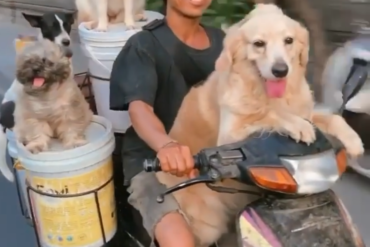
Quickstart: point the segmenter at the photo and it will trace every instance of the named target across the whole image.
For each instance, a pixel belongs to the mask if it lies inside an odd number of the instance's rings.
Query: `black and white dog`
[[[24,18],[29,22],[32,27],[39,29],[39,39],[48,39],[60,45],[69,46],[71,42],[70,34],[75,17],[75,13],[47,13],[41,16],[27,14],[23,13]]]
[[[34,15],[23,13],[24,18],[28,21],[31,26],[39,30],[38,39],[47,39],[61,46],[71,46],[71,41],[70,34],[75,18],[75,13],[65,13],[62,12],[58,13],[46,13],[43,15]],[[0,172],[10,181],[14,181],[14,176],[13,174],[7,165],[6,160],[6,151],[7,139],[5,133],[6,129],[12,129],[14,126],[14,114],[16,99],[16,91],[20,85],[15,79],[10,87],[5,94],[1,105],[0,106],[0,123],[1,127],[0,134]]]

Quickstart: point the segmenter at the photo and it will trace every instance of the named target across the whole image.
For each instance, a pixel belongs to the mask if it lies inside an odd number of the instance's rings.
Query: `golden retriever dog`
[[[93,115],[87,103],[73,78],[72,63],[70,58],[72,54],[69,48],[59,46],[48,40],[43,40],[31,44],[18,54],[16,60],[16,80],[22,86],[17,88],[17,100],[14,114],[15,122],[14,131],[19,142],[24,143],[27,150],[33,153],[37,153],[48,150],[51,138],[55,137],[61,140],[63,144],[66,148],[72,148],[84,145],[86,141],[84,133],[87,127],[90,123]]]
[[[135,21],[142,21],[146,20],[144,13],[145,9],[145,0],[75,0],[75,4],[78,11],[78,15],[77,19],[78,23],[84,22],[84,24],[87,29],[93,29],[97,31],[107,31],[108,25],[110,23],[125,23],[128,29],[135,29]]]
[[[288,135],[295,140],[309,144],[315,141],[315,133],[313,123],[324,132],[340,140],[351,156],[358,156],[365,152],[360,138],[346,123],[340,116],[314,112],[314,100],[308,84],[305,78],[306,66],[308,62],[309,40],[308,31],[297,22],[287,16],[275,5],[259,4],[244,20],[228,29],[224,42],[224,48],[216,63],[215,70],[202,86],[193,88],[185,98],[170,133],[171,137],[183,144],[188,145],[194,154],[203,148],[230,143],[242,140],[255,132],[277,132]],[[213,192],[205,184],[198,184],[176,192],[174,194],[197,240],[197,246],[202,247],[209,246],[229,230],[228,225],[233,222],[236,212],[249,202],[257,198],[246,194],[230,194]],[[160,181],[168,187],[188,179],[184,177],[179,178],[160,171],[157,176]],[[226,187],[242,188],[248,187],[232,180],[226,179],[220,183]],[[228,246],[235,246],[229,243]]]

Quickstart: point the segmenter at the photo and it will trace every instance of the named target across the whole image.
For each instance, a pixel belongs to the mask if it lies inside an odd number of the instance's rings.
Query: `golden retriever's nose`
[[[286,63],[284,62],[278,62],[274,64],[272,68],[272,73],[275,77],[280,78],[286,77],[288,73],[288,67]]]

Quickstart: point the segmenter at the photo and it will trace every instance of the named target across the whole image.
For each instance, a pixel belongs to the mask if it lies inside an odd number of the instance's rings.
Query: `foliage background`
[[[213,0],[211,6],[206,12],[204,16],[202,21],[203,23],[217,27],[221,27],[222,24],[231,24],[236,22],[243,18],[252,8],[253,4],[248,3],[248,1],[244,0]],[[147,10],[159,11],[162,7],[163,0],[147,0]]]

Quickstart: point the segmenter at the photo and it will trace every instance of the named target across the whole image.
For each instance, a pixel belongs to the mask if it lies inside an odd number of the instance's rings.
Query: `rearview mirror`
[[[339,112],[342,113],[345,108],[345,106],[349,100],[355,96],[361,89],[365,83],[366,79],[367,81],[368,71],[367,62],[361,59],[354,59],[353,61],[353,65],[350,72],[348,77],[344,85],[342,90],[342,94],[343,102]]]

